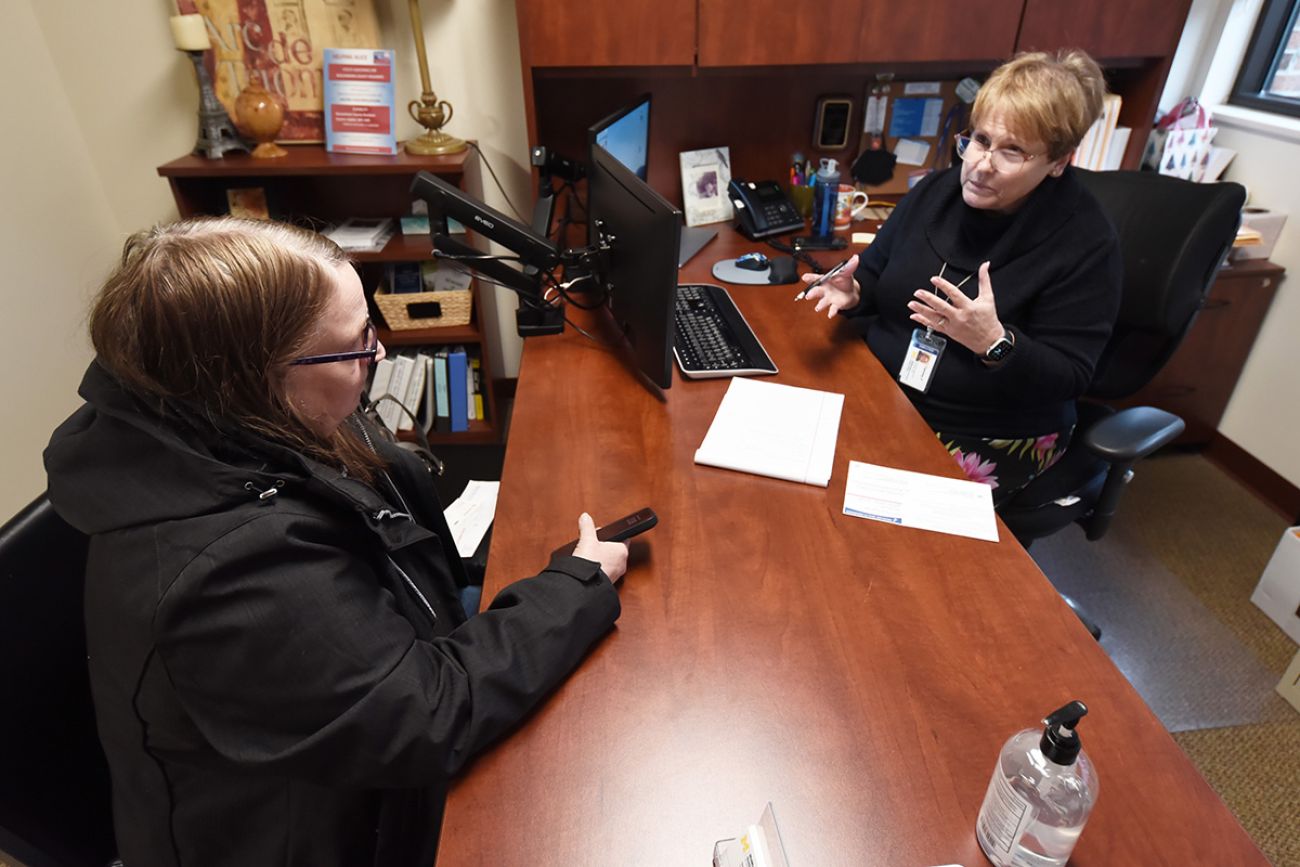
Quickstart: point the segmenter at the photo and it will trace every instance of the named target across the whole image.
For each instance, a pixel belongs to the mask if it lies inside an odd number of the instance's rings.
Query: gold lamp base
[[[406,142],[405,148],[408,153],[419,155],[444,155],[458,153],[468,148],[466,142],[441,131],[442,127],[449,122],[453,114],[453,107],[444,100],[439,100],[436,94],[426,87],[419,100],[412,100],[408,105],[408,113],[426,130],[423,134]]]
[[[407,141],[404,145],[406,152],[415,155],[444,155],[462,152],[468,147],[467,143],[463,140],[435,130],[428,130],[421,135]]]

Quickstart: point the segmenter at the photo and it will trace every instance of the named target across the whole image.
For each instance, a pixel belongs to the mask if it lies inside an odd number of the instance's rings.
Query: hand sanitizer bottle
[[[1099,790],[1098,779],[1074,729],[1088,710],[1082,702],[1072,701],[1044,719],[1045,729],[1024,729],[1009,739],[1002,749],[976,823],[977,840],[987,857],[998,867],[1060,867],[1067,862],[1093,807]]]

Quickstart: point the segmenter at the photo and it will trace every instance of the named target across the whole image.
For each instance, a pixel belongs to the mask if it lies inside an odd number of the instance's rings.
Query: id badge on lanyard
[[[914,331],[899,374],[899,382],[924,394],[928,389],[947,344],[947,338],[926,329],[917,327]]]

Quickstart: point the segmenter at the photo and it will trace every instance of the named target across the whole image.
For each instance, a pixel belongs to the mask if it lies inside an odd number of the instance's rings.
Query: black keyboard
[[[678,285],[674,315],[674,355],[683,375],[688,379],[718,377],[774,374],[778,371],[725,288],[711,284]]]

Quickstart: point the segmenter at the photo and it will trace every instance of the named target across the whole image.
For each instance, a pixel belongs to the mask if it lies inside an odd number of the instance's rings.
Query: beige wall
[[[131,231],[177,216],[166,182],[157,176],[156,167],[190,150],[196,134],[197,91],[189,61],[172,47],[167,18],[176,11],[172,0],[122,3],[12,1],[0,32],[0,107],[7,121],[0,142],[0,170],[5,194],[0,239],[8,283],[0,336],[7,363],[0,367],[0,396],[5,414],[4,485],[0,492],[0,519],[6,518],[45,488],[41,453],[51,431],[79,402],[74,391],[91,353],[84,335],[85,306]],[[478,140],[515,202],[523,208],[530,193],[514,0],[422,0],[434,90],[456,108],[450,132]],[[398,104],[420,96],[409,17],[405,0],[375,0],[385,43],[399,52]],[[494,298],[485,312],[490,328],[502,321],[497,375],[517,373],[519,347],[513,324],[514,299],[505,297],[498,317]],[[481,189],[488,203],[509,212],[489,175]],[[400,138],[417,132],[414,122],[404,118],[398,130]]]

